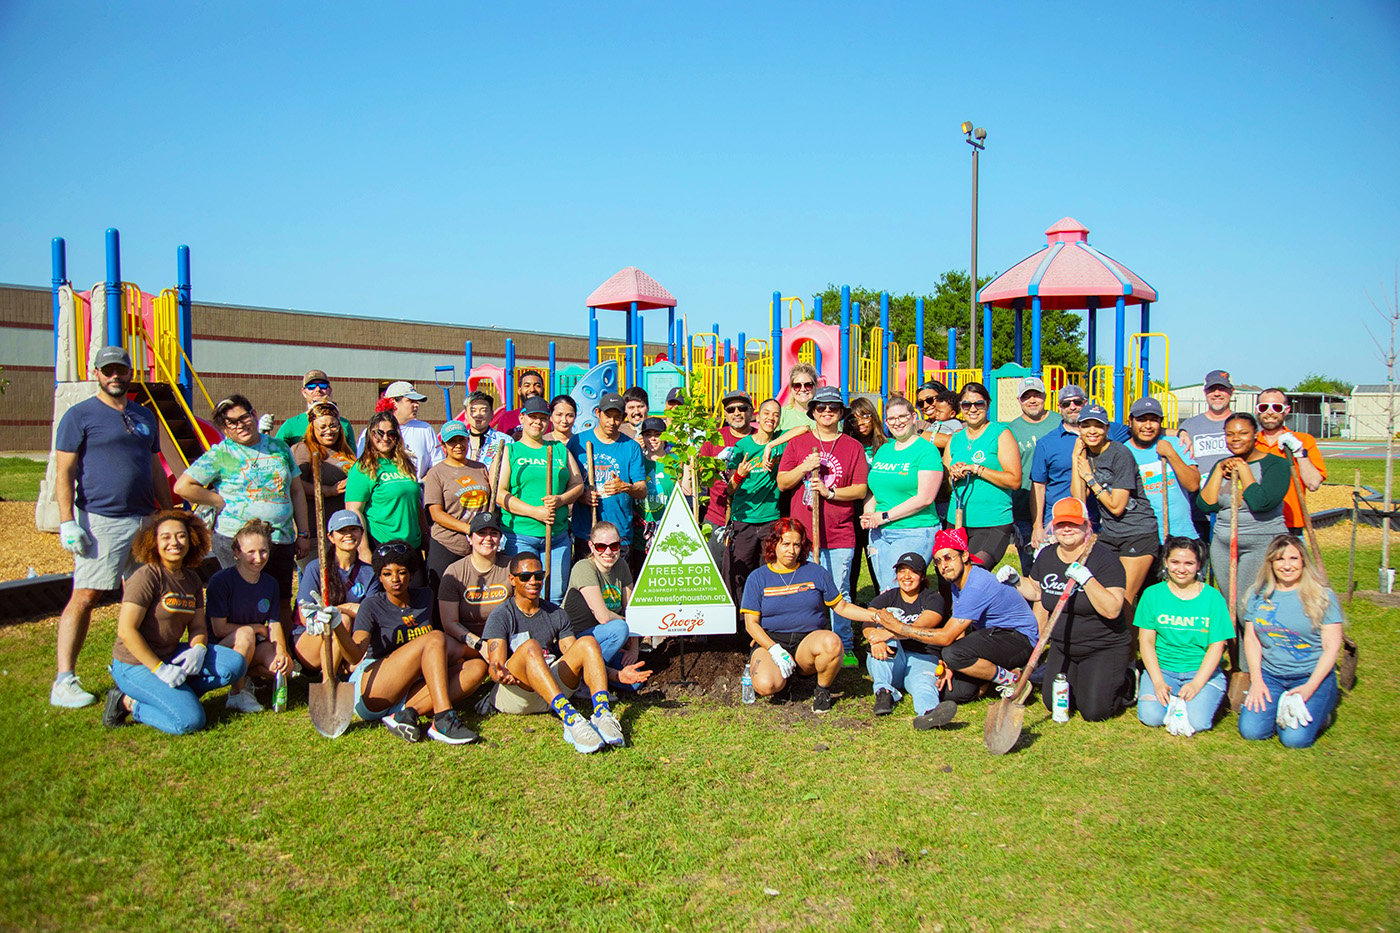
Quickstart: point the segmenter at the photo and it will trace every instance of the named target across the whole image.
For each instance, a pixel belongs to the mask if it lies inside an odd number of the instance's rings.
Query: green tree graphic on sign
[[[672,554],[678,563],[688,554],[693,544],[692,539],[682,531],[678,530],[670,533],[665,538],[653,543],[653,548],[667,554]]]

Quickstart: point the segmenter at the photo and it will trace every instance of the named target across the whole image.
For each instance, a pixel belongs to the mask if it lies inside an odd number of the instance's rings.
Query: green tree
[[[681,481],[684,467],[692,462],[699,475],[699,490],[708,490],[725,466],[718,458],[698,455],[700,447],[710,441],[716,448],[725,446],[714,415],[706,406],[705,399],[698,391],[693,390],[681,403],[667,412],[667,428],[661,436],[668,446],[666,452],[659,461],[667,476],[678,485]]]
[[[1299,392],[1318,392],[1346,396],[1350,394],[1354,384],[1337,378],[1309,372],[1293,387],[1292,391]]]
[[[653,549],[672,555],[679,562],[691,549],[694,543],[683,531],[674,531],[663,539],[652,544]]]
[[[956,329],[958,358],[953,368],[979,368],[981,364],[981,315],[978,319],[979,360],[968,367],[969,279],[966,270],[948,270],[941,275],[932,293],[924,295],[924,346],[926,355],[937,359],[946,356],[948,328]],[[1071,371],[1086,370],[1083,317],[1073,312],[1046,310],[1041,315],[1041,357],[1043,365],[1058,364]],[[918,296],[912,294],[892,295],[890,299],[890,336],[904,346],[915,342],[915,307]],[[1013,312],[998,309],[994,314],[992,352],[994,368],[1012,360],[1014,355]],[[851,287],[852,302],[860,305],[859,323],[863,327],[878,325],[880,317],[880,290],[861,287]],[[840,323],[840,287],[830,283],[816,298],[821,298],[823,322]],[[1027,311],[1023,316],[1023,337],[1026,361],[1030,360],[1031,314]],[[991,281],[992,277],[979,277],[979,288]]]

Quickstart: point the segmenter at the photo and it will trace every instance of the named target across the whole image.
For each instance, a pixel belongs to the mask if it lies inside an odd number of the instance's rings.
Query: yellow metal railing
[[[804,301],[799,297],[794,296],[780,299],[780,304],[787,304],[788,326],[792,326],[797,323],[807,320],[807,314]],[[792,316],[794,304],[800,308],[800,315],[795,322]]]
[[[940,380],[944,382],[950,390],[956,393],[961,391],[962,387],[970,382],[979,382],[983,376],[980,368],[964,368],[962,369],[952,369],[944,370],[940,375]]]
[[[1090,403],[1100,405],[1107,411],[1110,418],[1116,420],[1114,400],[1114,374],[1112,366],[1101,364],[1092,367],[1089,372],[1089,385],[1087,389],[1087,393]]]
[[[757,338],[748,338],[743,353],[745,369],[746,385],[755,407],[772,396],[773,353],[768,340]],[[755,353],[754,358],[749,359],[750,347]]]
[[[156,344],[147,330],[140,314],[140,305],[138,301],[134,309],[124,305],[123,318],[126,324],[123,335],[124,347],[132,357],[134,365],[137,358],[136,353]],[[152,358],[162,381],[172,388],[172,395],[187,418],[195,436],[203,450],[207,451],[210,446],[199,425],[198,420],[179,389],[177,372],[172,372],[159,354],[153,354]],[[149,371],[145,365],[134,366],[135,380],[143,385],[149,397]],[[173,440],[176,436],[159,405],[152,400],[152,409],[167,433]],[[175,446],[187,469],[190,462],[177,442]]]

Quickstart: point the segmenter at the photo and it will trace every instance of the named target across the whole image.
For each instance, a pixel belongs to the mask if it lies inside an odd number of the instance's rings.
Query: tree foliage
[[[680,484],[685,465],[694,463],[699,475],[699,489],[709,489],[725,466],[718,458],[698,455],[700,447],[708,441],[717,447],[725,446],[714,415],[706,406],[704,395],[693,389],[683,402],[667,411],[667,428],[662,437],[669,447],[659,461],[666,474],[675,483]]]
[[[1346,396],[1350,394],[1353,387],[1353,383],[1318,373],[1309,372],[1293,387],[1292,392],[1315,392]]]
[[[932,293],[924,296],[924,353],[936,359],[946,357],[948,329],[956,329],[957,361],[951,368],[981,368],[981,314],[977,315],[978,360],[969,367],[969,276],[965,270],[948,270],[941,275]],[[1086,370],[1083,318],[1074,312],[1046,310],[1041,313],[1041,358],[1044,365],[1059,364],[1071,371]],[[892,295],[890,299],[890,338],[906,345],[915,343],[916,294]],[[1014,358],[1014,312],[999,309],[994,312],[992,351],[994,369]],[[880,318],[880,290],[861,287],[851,287],[852,303],[859,303],[859,324],[863,327],[878,325]],[[823,322],[839,324],[841,315],[840,288],[830,283],[817,297],[821,300]],[[1030,361],[1031,316],[1028,310],[1023,316],[1023,338],[1026,362]],[[979,288],[991,281],[991,276],[979,277]]]

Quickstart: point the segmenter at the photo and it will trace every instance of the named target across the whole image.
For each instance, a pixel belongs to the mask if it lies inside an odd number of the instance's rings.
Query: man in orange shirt
[[[1326,467],[1315,438],[1308,433],[1287,430],[1283,423],[1291,410],[1283,388],[1268,388],[1259,393],[1256,407],[1260,429],[1256,443],[1259,449],[1285,457],[1296,466],[1296,472],[1307,491],[1316,491],[1326,479]],[[1291,485],[1283,504],[1284,518],[1291,534],[1301,535],[1304,524],[1302,509],[1298,499],[1296,485]]]

